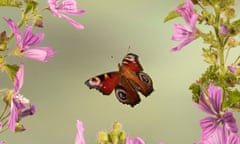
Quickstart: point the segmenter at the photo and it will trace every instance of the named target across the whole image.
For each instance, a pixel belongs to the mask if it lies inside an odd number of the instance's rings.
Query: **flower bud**
[[[18,122],[17,121],[15,128],[15,132],[22,132],[26,130],[23,125]]]
[[[226,10],[225,15],[228,19],[233,18],[235,15],[235,10],[232,8],[230,8]]]
[[[43,28],[43,17],[39,15],[38,16],[37,15],[33,24],[35,27]]]
[[[108,137],[108,133],[104,131],[100,131],[98,134],[97,138],[97,142],[101,144],[104,144],[108,142],[109,141]]]
[[[239,44],[235,38],[231,37],[228,39],[227,46],[229,48],[234,48],[235,47]]]

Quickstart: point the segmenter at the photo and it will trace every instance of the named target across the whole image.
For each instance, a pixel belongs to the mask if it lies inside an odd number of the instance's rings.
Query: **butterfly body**
[[[90,89],[95,88],[101,92],[105,95],[110,95],[115,88],[115,94],[117,98],[120,102],[124,104],[128,104],[132,106],[134,106],[140,102],[140,98],[137,92],[141,92],[144,96],[146,96],[150,95],[153,90],[153,87],[151,78],[147,74],[143,72],[143,69],[138,60],[138,56],[137,55],[132,53],[128,53],[124,58],[122,61],[122,63],[118,65],[119,71],[116,71],[110,72],[96,76],[87,80],[85,83]]]

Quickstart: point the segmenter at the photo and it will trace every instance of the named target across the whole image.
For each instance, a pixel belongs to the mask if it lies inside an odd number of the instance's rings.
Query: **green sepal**
[[[165,17],[164,22],[167,22],[171,20],[181,16],[176,10],[172,10],[174,11],[169,12],[169,14]]]
[[[15,78],[16,78],[16,74],[19,68],[19,66],[15,64],[11,65],[10,64],[6,64],[5,69],[5,71],[9,77],[12,82],[14,82]]]
[[[5,6],[12,7],[16,7],[20,8],[22,6],[22,2],[18,0],[0,0],[0,6]]]

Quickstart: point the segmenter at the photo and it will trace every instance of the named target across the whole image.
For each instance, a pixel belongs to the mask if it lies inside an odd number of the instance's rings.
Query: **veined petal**
[[[189,26],[190,26],[193,31],[195,31],[196,27],[196,23],[198,18],[198,14],[193,14],[190,20]]]
[[[36,60],[43,62],[49,62],[50,58],[54,56],[55,54],[54,50],[52,48],[46,47],[37,47],[39,48],[29,49],[23,52],[24,57],[30,58]]]
[[[199,103],[197,105],[198,108],[207,113],[210,114],[214,115],[215,114],[212,110],[208,103],[207,104],[206,98],[204,94],[201,94],[199,101]]]
[[[183,47],[192,42],[195,38],[194,37],[190,37],[186,39],[181,43],[180,42],[180,46],[179,44],[178,46],[171,49],[171,51],[176,52],[176,51],[180,51]]]
[[[220,122],[221,121],[216,118],[211,117],[207,117],[200,120],[200,126],[202,130],[202,138],[205,139],[212,135],[216,130]]]
[[[75,144],[85,144],[85,140],[83,135],[84,131],[83,125],[82,121],[78,120],[77,121],[77,125],[76,123],[77,128],[77,132],[78,131],[75,138]]]
[[[62,16],[62,17],[75,27],[78,29],[84,29],[84,26],[80,23],[67,16],[63,15]]]
[[[5,22],[7,23],[11,30],[15,35],[17,42],[17,43],[19,50],[22,50],[22,44],[23,46],[22,41],[21,34],[19,29],[16,23],[11,19],[4,18]]]
[[[28,26],[25,31],[23,39],[23,50],[27,49],[32,46],[39,44],[44,38],[44,33],[33,34],[32,31],[32,26]]]
[[[51,11],[52,11],[54,16],[61,17],[58,15],[60,15],[56,7],[57,5],[57,1],[59,0],[48,0],[49,7]]]
[[[194,6],[191,0],[187,0],[183,7],[181,7],[176,9],[182,16],[186,22],[190,25],[190,23],[192,16],[194,13]]]
[[[229,137],[226,144],[240,144],[240,140],[239,135],[234,133],[230,133]]]
[[[15,132],[16,122],[18,118],[18,109],[15,105],[12,99],[11,103],[11,107],[10,114],[7,125],[9,129],[13,132]]]
[[[137,137],[133,139],[130,138],[130,136],[127,136],[126,140],[126,144],[145,144],[143,140],[139,137]]]
[[[19,68],[16,74],[16,77],[14,83],[14,95],[18,94],[20,89],[21,89],[22,86],[24,81],[24,64],[20,64]]]
[[[192,35],[192,31],[184,26],[180,24],[174,24],[174,33],[172,37],[172,40],[178,41],[186,39],[190,36]]]
[[[210,83],[209,85],[208,92],[208,97],[211,105],[216,115],[217,114],[220,112],[222,101],[222,89],[218,87],[217,88],[214,84]]]
[[[238,133],[238,127],[235,119],[232,112],[225,112],[222,117],[224,124],[228,130],[229,130],[233,133]]]
[[[77,10],[77,2],[74,0],[67,0],[63,1],[60,5],[59,3],[59,6],[57,6],[57,9],[61,12],[72,15],[81,15],[85,13],[85,10]]]

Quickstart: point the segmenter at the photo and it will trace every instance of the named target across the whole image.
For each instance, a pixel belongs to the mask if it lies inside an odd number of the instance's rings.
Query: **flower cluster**
[[[44,39],[44,33],[33,33],[34,28],[44,28],[43,17],[41,14],[42,11],[46,10],[50,11],[53,15],[66,20],[76,28],[79,29],[84,29],[83,25],[64,14],[68,14],[78,16],[84,14],[86,10],[77,10],[77,2],[74,0],[48,0],[48,6],[40,11],[38,8],[38,4],[35,0],[25,1],[7,0],[9,1],[1,1],[0,6],[8,6],[17,8],[21,10],[22,14],[21,20],[17,23],[13,19],[5,17],[2,20],[6,22],[10,30],[9,35],[6,31],[0,32],[0,72],[5,72],[9,77],[13,84],[13,89],[0,89],[0,95],[2,95],[2,99],[5,104],[5,107],[3,111],[0,115],[0,133],[8,129],[13,132],[21,132],[25,130],[21,120],[26,117],[35,114],[36,109],[34,104],[30,103],[29,99],[24,97],[21,93],[21,89],[23,85],[24,81],[24,75],[25,67],[24,63],[20,62],[20,64],[12,64],[8,62],[8,57],[12,56],[16,56],[22,58],[26,58],[43,62],[48,62],[55,56],[55,52],[52,47],[44,46],[38,46]],[[14,36],[16,39],[16,48],[10,48],[9,45],[12,41]],[[21,29],[25,30],[23,34],[20,33]],[[0,141],[0,144],[4,143],[4,141]]]
[[[198,0],[188,0],[183,4],[176,8],[176,10],[170,12],[168,16],[165,18],[165,22],[181,16],[188,25],[188,27],[178,24],[174,24],[174,33],[171,40],[177,41],[181,40],[182,42],[178,46],[171,49],[173,51],[179,51],[197,38],[201,37],[206,44],[209,44],[209,48],[202,48],[204,59],[210,65],[200,78],[190,86],[190,90],[192,90],[192,97],[198,108],[212,116],[205,117],[200,120],[200,126],[202,130],[202,135],[198,144],[240,144],[240,138],[238,134],[238,127],[233,112],[235,109],[239,110],[240,97],[240,93],[236,86],[240,83],[239,74],[240,59],[239,57],[231,64],[227,64],[226,62],[229,52],[233,48],[239,46],[239,41],[238,43],[236,37],[240,32],[239,24],[240,19],[234,19],[235,17],[234,12],[235,0],[224,1],[218,0],[214,1]],[[208,33],[201,31],[200,23],[210,27],[210,29]],[[214,13],[210,12],[214,10]],[[197,22],[199,26],[198,28]]]

